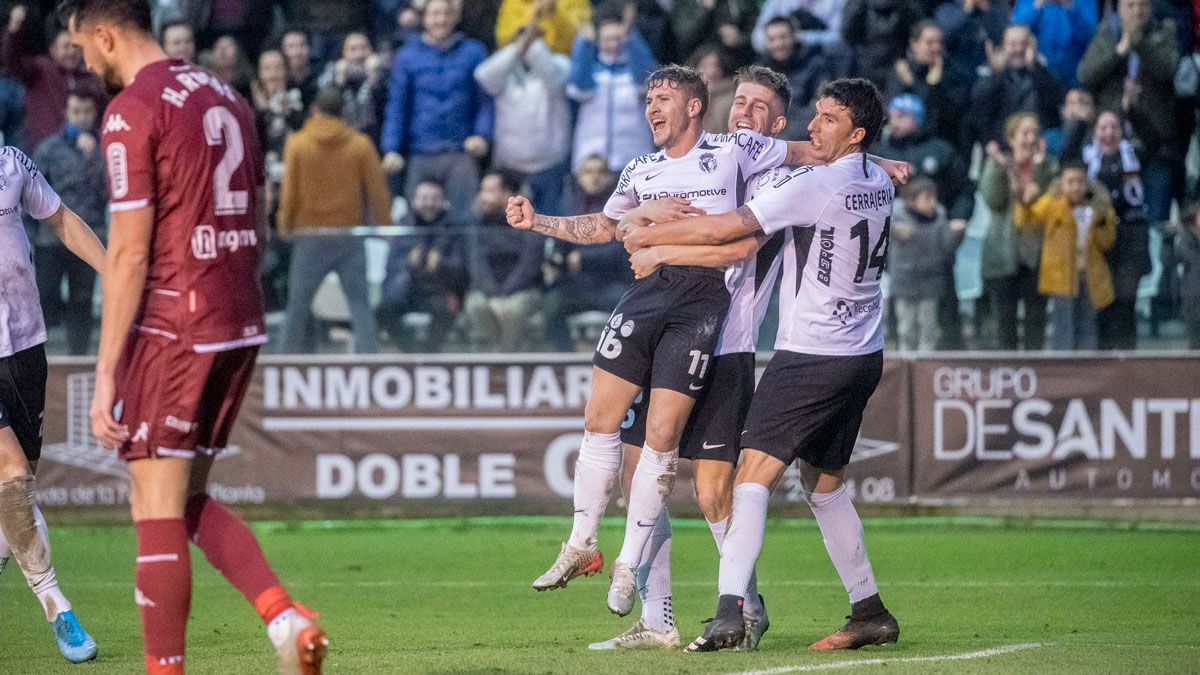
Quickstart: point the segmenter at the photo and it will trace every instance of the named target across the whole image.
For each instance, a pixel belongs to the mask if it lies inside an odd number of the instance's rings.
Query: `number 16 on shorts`
[[[618,313],[611,317],[601,336],[597,349],[598,354],[609,359],[615,359],[621,354],[622,348],[621,337],[628,338],[633,332],[635,325],[633,319],[623,322],[624,314]]]

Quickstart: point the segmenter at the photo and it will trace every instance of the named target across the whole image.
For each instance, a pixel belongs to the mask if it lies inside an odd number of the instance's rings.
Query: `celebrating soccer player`
[[[831,557],[853,604],[849,621],[842,629],[813,645],[814,649],[848,649],[897,641],[900,627],[880,599],[866,550],[861,521],[841,480],[861,426],[863,411],[881,376],[883,338],[880,281],[886,259],[894,190],[887,173],[868,161],[865,150],[877,138],[886,117],[877,89],[865,79],[836,80],[823,86],[809,130],[814,152],[825,165],[798,168],[775,181],[736,211],[635,231],[626,238],[630,248],[667,244],[715,245],[761,232],[771,234],[793,226],[795,246],[785,249],[780,315],[791,324],[782,326],[772,359],[754,395],[741,444],[743,452],[735,480],[732,514],[721,555],[718,613],[705,632],[688,649],[702,652],[737,647],[744,638],[743,604],[748,583],[762,547],[769,493],[789,464],[799,457],[803,482]]]
[[[680,457],[693,460],[696,498],[720,552],[730,514],[734,469],[740,451],[739,438],[754,387],[755,353],[759,327],[765,315],[779,267],[779,254],[785,235],[779,232],[764,244],[755,236],[717,246],[663,246],[641,249],[630,261],[638,278],[649,277],[659,265],[692,265],[723,269],[732,265],[727,277],[732,299],[711,364],[711,382],[696,402],[680,442]],[[666,649],[679,647],[679,634],[674,622],[670,576],[671,527],[666,508],[656,523],[638,570],[638,586],[642,604],[641,620],[613,639],[591,645],[591,649]],[[763,66],[751,66],[738,73],[734,101],[727,121],[730,134],[748,130],[774,138],[787,124],[785,113],[791,98],[791,88],[784,76]],[[622,484],[627,495],[644,438],[648,398],[639,395],[620,431],[625,450]],[[770,623],[753,575],[747,591],[744,613],[747,629],[742,648],[754,651]],[[778,167],[746,180],[746,196],[751,196],[759,185],[769,184],[784,168]],[[648,220],[634,208],[623,217],[629,227]]]
[[[59,588],[51,557],[47,525],[36,503],[35,472],[41,451],[47,363],[43,346],[47,336],[30,256],[30,247],[21,218],[22,211],[45,222],[71,251],[99,272],[104,265],[105,250],[90,227],[65,205],[30,159],[15,147],[0,148],[0,345],[0,573],[12,554],[52,625],[61,654],[71,662],[82,662],[96,657],[96,642],[83,630],[69,602]]]
[[[704,389],[711,371],[709,366],[730,301],[723,270],[677,263],[663,266],[633,285],[615,309],[594,356],[592,392],[585,409],[585,433],[574,476],[575,513],[571,536],[551,568],[533,583],[538,590],[561,587],[575,577],[599,572],[604,564],[596,543],[597,528],[614,486],[621,461],[621,425],[632,403],[645,387],[650,388],[644,445],[630,484],[625,541],[613,566],[608,608],[622,617],[631,611],[637,586],[637,572],[673,484],[682,433],[696,399]],[[603,213],[561,218],[537,215],[524,197],[510,199],[508,214],[509,224],[577,243],[602,243],[615,237],[618,221],[636,208],[644,221],[665,222],[689,215],[733,210],[743,196],[747,178],[785,164],[805,164],[812,161],[810,143],[784,143],[747,130],[721,135],[702,133],[700,122],[707,104],[707,89],[695,70],[669,65],[649,75],[646,117],[661,151],[636,158],[627,165]]]
[[[89,68],[120,92],[107,108],[102,134],[111,202],[110,246],[103,283],[103,316],[91,417],[94,434],[130,463],[132,513],[137,533],[136,599],[141,611],[148,673],[183,672],[186,625],[191,596],[189,538],[258,611],[276,648],[281,673],[319,673],[328,641],[310,612],[291,600],[266,560],[252,531],[235,515],[204,492],[213,459],[224,448],[252,376],[259,346],[266,341],[258,272],[266,224],[263,168],[252,110],[241,96],[207,70],[167,57],[151,35],[151,12],[147,0],[64,0],[59,11]]]

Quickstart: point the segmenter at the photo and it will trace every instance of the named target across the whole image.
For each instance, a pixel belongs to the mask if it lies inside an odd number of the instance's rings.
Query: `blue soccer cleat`
[[[95,658],[97,654],[97,646],[95,640],[84,630],[73,611],[66,611],[59,614],[52,624],[58,646],[64,658],[73,663],[81,663]]]

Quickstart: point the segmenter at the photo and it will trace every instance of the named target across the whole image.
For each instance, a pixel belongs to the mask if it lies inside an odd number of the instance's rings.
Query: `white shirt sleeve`
[[[777,139],[766,137],[752,131],[743,130],[732,134],[732,153],[736,159],[742,171],[742,176],[753,176],[762,172],[781,166],[787,158],[787,142]]]
[[[603,211],[604,215],[614,220],[618,220],[638,205],[637,195],[632,185],[632,177],[636,160],[629,162],[623,170],[614,191],[606,203]]]
[[[61,205],[61,200],[59,196],[47,182],[43,174],[30,159],[21,154],[18,158],[19,173],[23,174],[24,182],[22,197],[22,204],[25,211],[34,219],[43,220],[55,214]]]
[[[755,197],[745,204],[754,214],[765,234],[770,234],[791,226],[810,227],[817,223],[829,202],[841,190],[829,190],[829,181],[826,177],[830,170],[825,167],[802,166],[784,175],[771,184],[756,191]]]

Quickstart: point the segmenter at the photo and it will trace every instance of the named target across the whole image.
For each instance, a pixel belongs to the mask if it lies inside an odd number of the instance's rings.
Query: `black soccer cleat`
[[[743,642],[745,635],[745,621],[743,615],[743,598],[735,595],[722,595],[719,599],[717,612],[714,618],[710,620],[703,634],[687,646],[686,651],[693,652],[709,652],[736,648]]]
[[[898,642],[900,631],[897,620],[883,605],[877,594],[854,605],[848,621],[840,630],[811,645],[811,649],[820,651],[843,650],[853,650],[870,645],[883,645]]]

